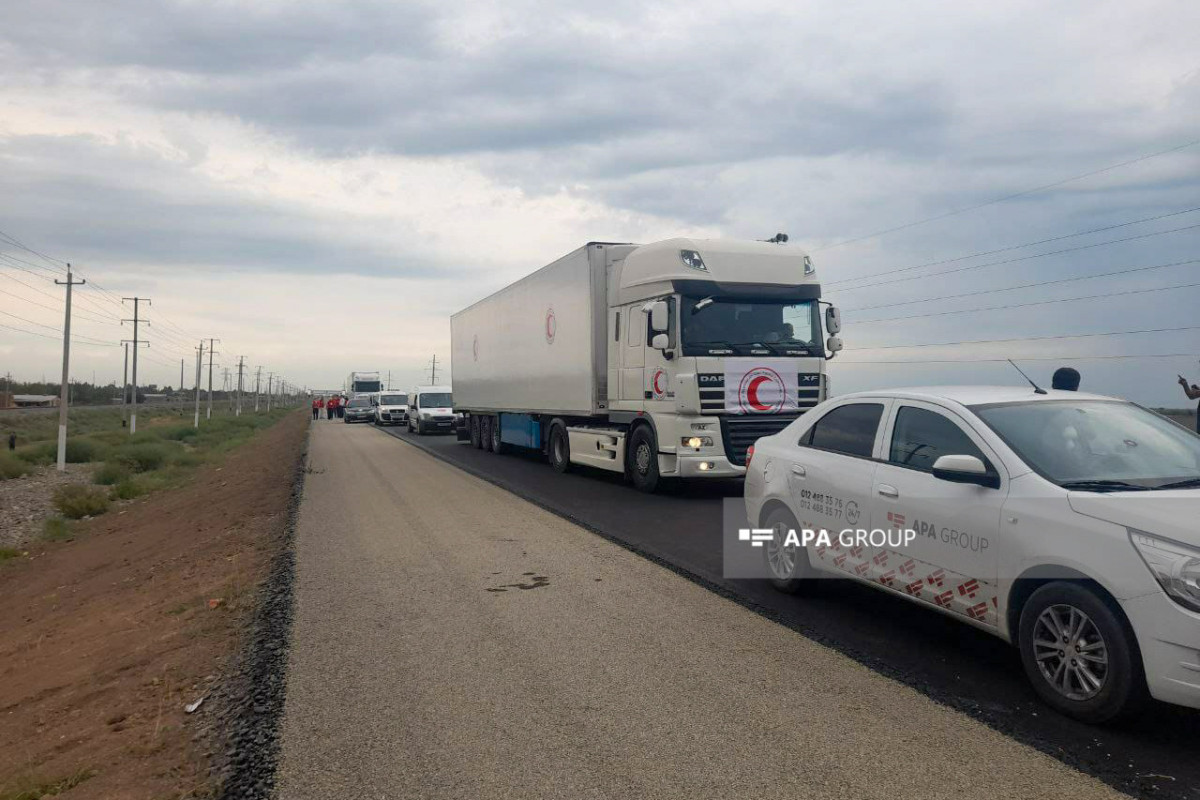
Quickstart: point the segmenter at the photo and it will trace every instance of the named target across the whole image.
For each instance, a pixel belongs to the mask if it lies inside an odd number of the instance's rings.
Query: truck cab
[[[824,340],[822,321],[833,335],[840,331],[840,318],[835,308],[821,314],[821,290],[812,261],[803,251],[773,243],[714,240],[673,239],[634,248],[608,269],[610,307],[608,318],[608,402],[610,419],[652,428],[652,437],[643,435],[628,459],[637,484],[639,471],[678,477],[730,477],[744,475],[746,450],[759,437],[775,434],[828,395],[825,362],[842,347],[836,335]]]

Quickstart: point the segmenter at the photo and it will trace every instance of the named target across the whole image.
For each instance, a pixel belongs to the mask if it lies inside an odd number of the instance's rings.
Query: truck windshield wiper
[[[691,342],[687,344],[692,347],[701,347],[709,349],[726,349],[733,350],[742,345],[737,345],[725,341],[713,340],[709,341]]]
[[[1080,480],[1061,483],[1060,486],[1065,489],[1100,492],[1109,491],[1147,491],[1149,487],[1118,480]]]
[[[1169,483],[1154,487],[1155,490],[1162,490],[1200,487],[1200,476],[1186,479]]]

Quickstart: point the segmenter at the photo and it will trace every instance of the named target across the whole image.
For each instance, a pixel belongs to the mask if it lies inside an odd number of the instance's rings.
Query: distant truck
[[[662,478],[726,478],[744,475],[747,448],[760,437],[776,433],[827,396],[826,361],[841,349],[839,313],[831,307],[820,313],[821,289],[810,257],[798,249],[771,243],[677,238],[644,245],[591,242],[451,317],[452,369],[456,410],[464,416],[459,435],[478,447],[500,453],[509,445],[542,450],[558,472],[576,463],[626,474],[642,491],[655,491]],[[830,336],[823,340],[822,318]]]
[[[351,398],[360,394],[373,394],[382,391],[382,385],[379,372],[351,372],[346,380],[345,389],[346,394]]]

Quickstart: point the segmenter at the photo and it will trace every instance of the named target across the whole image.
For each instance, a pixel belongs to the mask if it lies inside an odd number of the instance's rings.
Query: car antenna
[[[1010,359],[1007,359],[1008,363],[1022,375],[1033,387],[1036,394],[1043,395],[1047,394],[1046,390],[1041,388]]]

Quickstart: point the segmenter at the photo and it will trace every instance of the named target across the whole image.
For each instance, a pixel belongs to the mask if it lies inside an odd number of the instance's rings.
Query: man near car
[[[1190,384],[1183,376],[1179,376],[1178,381],[1188,398],[1193,400],[1200,399],[1200,387],[1195,384]],[[1199,404],[1197,410],[1196,431],[1200,434],[1200,405]]]

